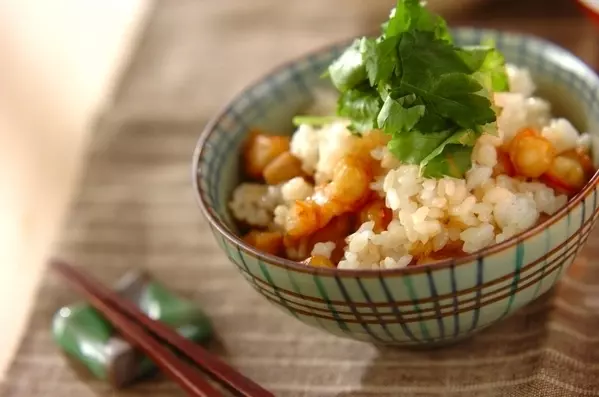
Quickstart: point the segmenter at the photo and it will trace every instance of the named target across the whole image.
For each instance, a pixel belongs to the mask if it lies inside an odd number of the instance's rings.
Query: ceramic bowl
[[[222,250],[256,291],[298,320],[340,336],[384,344],[433,346],[462,339],[505,318],[546,292],[559,280],[583,246],[597,217],[597,173],[583,190],[555,215],[541,224],[513,238],[472,255],[433,264],[393,270],[355,271],[306,267],[298,263],[259,252],[239,239],[227,205],[233,189],[239,182],[239,150],[251,127],[257,127],[272,131],[292,133],[291,118],[311,103],[315,89],[325,83],[320,77],[327,66],[350,42],[345,42],[307,55],[278,68],[245,90],[209,123],[198,142],[193,160],[193,179],[199,204]],[[550,100],[556,113],[565,115],[581,130],[599,134],[599,78],[581,61],[565,50],[538,38],[495,31],[464,28],[453,31],[458,44],[478,44],[482,37],[492,37],[509,62],[529,68],[542,96]]]

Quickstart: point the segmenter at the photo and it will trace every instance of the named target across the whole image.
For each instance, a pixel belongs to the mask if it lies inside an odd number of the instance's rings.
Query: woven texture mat
[[[587,248],[557,289],[498,325],[458,345],[435,351],[412,351],[384,348],[337,338],[303,325],[271,306],[248,285],[218,249],[195,203],[190,181],[190,157],[200,129],[214,110],[243,85],[263,72],[268,66],[332,40],[374,28],[387,14],[390,2],[334,1],[224,0],[217,2],[159,2],[145,36],[110,109],[101,117],[89,155],[88,167],[56,250],[57,254],[81,266],[105,282],[112,282],[131,267],[145,267],[167,286],[195,300],[212,316],[219,339],[210,349],[279,396],[543,396],[599,396],[599,266],[589,259],[599,253],[599,233],[592,234]],[[53,312],[78,298],[57,277],[45,275],[26,335],[0,392],[4,397],[183,396],[176,385],[159,376],[120,393],[72,368],[52,342],[49,330]],[[480,13],[488,19],[474,19],[477,25],[508,27],[536,32],[571,48],[589,62],[597,61],[598,35],[568,6],[545,6],[507,12],[489,8]],[[520,16],[516,21],[503,14]]]

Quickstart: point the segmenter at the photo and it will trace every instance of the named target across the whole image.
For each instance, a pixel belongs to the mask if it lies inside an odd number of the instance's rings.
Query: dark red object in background
[[[599,0],[577,0],[577,3],[581,6],[584,11],[599,28]]]
[[[469,7],[446,15],[450,26],[472,26],[484,28],[491,28],[539,36],[569,50],[594,69],[599,71],[599,19],[598,0],[480,0]]]

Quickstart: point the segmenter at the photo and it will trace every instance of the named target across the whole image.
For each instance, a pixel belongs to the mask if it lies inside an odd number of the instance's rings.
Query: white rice
[[[282,199],[286,202],[293,202],[296,200],[303,200],[311,196],[314,190],[313,186],[306,182],[304,178],[300,177],[296,177],[280,185],[281,189]]]
[[[528,70],[527,69],[519,68],[514,65],[508,64],[506,68],[509,80],[510,88],[510,92],[521,94],[526,97],[531,97],[536,89],[536,87],[534,83]]]
[[[542,129],[541,133],[546,139],[552,143],[558,154],[574,149],[578,146],[578,140],[581,139],[580,135],[573,125],[567,120],[559,117],[558,119],[552,120],[550,124]]]
[[[495,93],[495,104],[503,109],[497,119],[497,123],[501,134],[505,143],[509,142],[515,135],[520,130],[527,127],[534,128],[539,130],[548,125],[550,121],[550,104],[546,101],[542,99],[533,97],[526,97],[520,93]]]
[[[585,149],[589,152],[592,148],[592,144],[591,137],[589,133],[584,133],[579,136],[577,143],[577,146]]]
[[[289,205],[297,200],[303,200],[311,196],[314,190],[313,186],[307,182],[301,177],[296,177],[277,186],[271,186],[255,183],[242,183],[235,190],[229,206],[235,218],[252,226],[261,227],[268,227],[278,223],[277,218],[284,219]]]
[[[328,242],[315,243],[314,247],[311,252],[311,256],[315,256],[318,255],[323,256],[330,259],[333,251],[336,247],[336,243],[330,241]]]
[[[335,167],[347,151],[353,140],[360,139],[352,135],[347,128],[348,122],[339,121],[320,128],[316,128],[304,125],[300,126],[291,139],[291,153],[301,160],[303,170],[309,173],[314,173],[315,182],[319,184],[323,183],[331,179]]]
[[[307,125],[301,125],[292,136],[290,146],[290,150],[293,155],[302,161],[302,167],[305,172],[311,174],[315,171],[319,156],[319,138],[320,136],[319,131]]]
[[[566,119],[551,119],[550,106],[546,101],[531,96],[535,88],[528,71],[510,65],[508,71],[512,92],[495,94],[495,104],[502,109],[497,121],[497,135],[484,134],[477,142],[472,153],[473,166],[464,179],[446,177],[439,179],[422,178],[416,165],[400,165],[384,146],[373,150],[371,156],[382,164],[383,171],[371,184],[371,189],[379,193],[393,213],[393,218],[387,229],[379,233],[374,232],[374,222],[363,223],[356,232],[347,237],[344,257],[337,266],[342,269],[385,269],[406,267],[412,260],[418,248],[427,247],[426,252],[439,251],[452,242],[463,242],[463,251],[471,253],[507,239],[533,226],[542,214],[551,215],[567,203],[567,197],[538,182],[524,182],[506,175],[492,176],[493,168],[497,163],[497,147],[509,142],[520,129],[527,127],[537,128],[561,152],[580,146],[590,146],[589,135],[581,134]],[[318,128],[302,125],[291,139],[291,152],[301,160],[305,171],[314,174],[317,185],[330,178],[335,165],[344,155],[352,139],[360,139],[351,135],[345,123],[339,122]],[[263,225],[273,221],[282,226],[291,202],[309,197],[313,189],[303,178],[295,178],[280,187],[281,196],[279,206],[265,206],[264,190],[250,184],[242,184],[235,193],[231,206],[237,218],[252,224]],[[331,242],[317,244],[312,253],[329,257],[335,245]]]
[[[254,183],[241,183],[235,190],[229,206],[235,218],[252,226],[263,227],[268,227],[273,221],[273,212],[277,206],[281,203],[281,196],[280,187],[276,186],[270,186]]]

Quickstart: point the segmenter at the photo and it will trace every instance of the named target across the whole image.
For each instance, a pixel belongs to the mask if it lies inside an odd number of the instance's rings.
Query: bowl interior
[[[331,61],[339,55],[349,42],[332,46],[280,67],[244,91],[208,125],[198,145],[194,164],[199,192],[205,205],[233,232],[238,232],[227,207],[233,188],[239,183],[239,150],[249,130],[256,127],[277,134],[293,132],[292,117],[305,111],[314,102],[314,93],[331,87],[326,79],[320,77]],[[581,132],[590,132],[593,138],[594,162],[598,165],[599,111],[599,79],[596,74],[574,55],[546,41],[528,36],[489,30],[459,28],[452,31],[456,42],[461,45],[479,44],[483,38],[492,38],[509,62],[529,69],[538,87],[538,95],[550,101],[555,115],[567,117]]]

